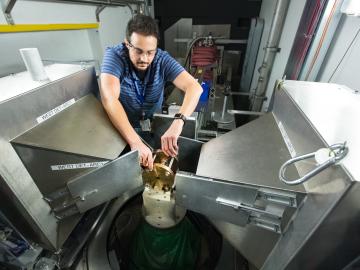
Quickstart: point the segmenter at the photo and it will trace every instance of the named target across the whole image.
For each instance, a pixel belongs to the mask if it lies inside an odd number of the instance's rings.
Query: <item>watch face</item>
[[[183,114],[179,113],[177,113],[174,115],[174,119],[180,119],[184,121],[185,124],[186,118]]]

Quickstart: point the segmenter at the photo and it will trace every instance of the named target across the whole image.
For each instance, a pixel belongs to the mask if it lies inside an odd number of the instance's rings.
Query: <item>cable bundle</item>
[[[216,47],[215,46],[209,47],[199,46],[195,46],[192,51],[191,64],[191,66],[196,67],[202,67],[206,70],[203,76],[203,80],[210,80],[212,79],[212,75],[211,66],[216,63],[216,62],[218,58],[218,52]]]

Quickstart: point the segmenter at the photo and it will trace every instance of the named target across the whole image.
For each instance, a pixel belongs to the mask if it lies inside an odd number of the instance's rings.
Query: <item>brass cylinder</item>
[[[161,190],[168,191],[173,187],[174,183],[175,175],[178,169],[178,161],[176,157],[167,156],[163,151],[158,150],[153,153],[154,164],[152,172],[146,168],[143,172],[143,180],[145,185],[149,185],[152,188],[156,187]]]

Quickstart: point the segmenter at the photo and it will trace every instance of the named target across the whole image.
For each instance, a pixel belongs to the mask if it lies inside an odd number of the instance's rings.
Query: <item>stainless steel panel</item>
[[[60,80],[68,76],[72,76],[76,73],[83,71],[81,70],[91,69],[90,65],[84,64],[51,64],[44,67],[49,79],[48,81],[33,81],[28,71],[26,71],[14,74],[10,74],[9,76],[3,77],[0,78],[0,86],[1,90],[0,95],[0,103],[2,103],[13,98],[34,90],[43,87],[51,82],[56,82],[54,81]],[[25,66],[21,62],[22,68],[18,70],[24,70]]]
[[[229,241],[246,259],[258,269],[261,269],[261,267],[273,248],[277,241],[280,235],[274,232],[267,230],[254,226],[250,226],[242,227],[229,223],[219,220],[214,219],[210,219],[211,223],[222,233],[223,237]],[[274,267],[274,270],[280,268]]]
[[[173,120],[174,120],[173,116],[169,115],[161,114],[154,114],[154,116],[152,126],[152,130],[154,131],[155,143],[157,146],[160,145],[161,141],[161,137],[171,125]],[[184,137],[195,139],[196,139],[196,135],[197,123],[195,118],[193,117],[188,117],[182,131],[180,135]]]
[[[254,185],[241,184],[231,181],[226,181],[210,178],[201,177],[193,174],[182,172],[176,174],[176,200],[177,204],[188,209],[201,213],[207,216],[242,226],[250,224],[279,233],[284,232],[287,228],[292,217],[294,217],[295,210],[290,207],[297,207],[304,197],[304,195],[300,194],[281,192],[274,190],[259,188]]]
[[[200,177],[182,172],[178,172],[176,176],[176,203],[181,206],[214,218],[227,221],[244,227],[248,222],[249,216],[250,216],[249,212],[239,209],[235,209],[219,203],[215,200],[220,197],[239,202],[249,205],[253,205],[256,199],[257,193],[257,189],[246,186],[239,187],[239,185],[228,183],[225,185],[217,180]]]
[[[50,166],[61,164],[77,164],[101,161],[105,160],[94,157],[89,157],[63,152],[31,147],[24,145],[14,144],[14,147],[37,186],[43,195],[46,196],[60,189],[64,188],[69,179],[79,176],[94,169],[95,168],[83,168],[67,170],[52,170]]]
[[[37,125],[36,118],[46,113],[73,98],[76,100],[90,93],[98,93],[99,90],[94,69],[92,68],[87,68],[83,70],[51,82],[17,96],[13,96],[4,101],[1,102],[1,112],[0,117],[2,138],[7,140],[12,139]]]
[[[360,186],[358,182],[352,185],[351,189],[347,192],[346,196],[341,199],[334,209],[322,222],[314,233],[303,246],[296,256],[294,256],[286,267],[286,269],[300,269],[300,265],[306,265],[306,269],[342,269],[359,256],[360,244],[360,234],[359,230],[360,226]],[[348,269],[358,269],[358,267]]]
[[[7,158],[1,160],[0,165],[1,185],[3,185],[10,194],[7,195],[15,202],[13,206],[24,218],[12,221],[18,229],[28,225],[32,230],[24,230],[24,236],[41,244],[46,248],[56,250],[62,243],[64,237],[71,232],[73,226],[62,226],[50,212],[50,208],[47,203],[43,200],[40,191],[23,165],[19,157],[11,145],[9,141],[13,138],[37,125],[36,118],[73,98],[77,99],[91,92],[98,92],[98,87],[93,67],[85,69],[27,92],[18,96],[3,100],[0,104],[0,151],[2,156]],[[73,218],[75,221],[78,217]]]
[[[55,150],[104,159],[114,159],[120,155],[126,144],[109,120],[108,117],[101,104],[93,95],[87,95],[79,100],[68,108],[40,124],[13,140],[12,142],[47,149]]]
[[[82,215],[80,214],[76,214],[66,219],[59,221],[58,219],[57,235],[58,239],[57,240],[57,245],[56,250],[60,250],[62,247],[62,246],[68,238],[71,233],[75,227],[79,222],[82,217]]]
[[[274,118],[272,114],[270,113],[206,143],[202,148],[196,175],[241,183],[292,191],[305,192],[303,186],[288,186],[282,183],[278,178],[278,171],[280,167],[290,156]],[[296,171],[293,167],[293,170],[289,171],[289,175],[294,178],[298,176]]]
[[[179,154],[178,152],[179,168],[180,170],[192,173],[196,173],[199,158],[200,154],[201,148],[203,144],[202,142],[188,138],[179,136],[181,137],[178,138]]]
[[[324,224],[324,219],[333,215],[332,209],[341,202],[343,196],[346,196],[348,190],[352,184],[353,178],[345,171],[341,165],[328,168],[305,183],[303,185],[307,192],[307,197],[302,207],[299,209],[296,217],[287,231],[279,240],[265,262],[262,269],[286,269],[292,260],[297,260],[298,252],[305,252],[309,261],[316,254],[316,261],[330,260],[331,252],[335,252],[335,249],[327,248],[323,248],[320,244],[309,247],[305,250],[306,244],[309,239],[318,234],[322,234],[322,230],[320,224]],[[280,88],[276,92],[274,107],[274,112],[277,123],[281,125],[286,132],[287,140],[296,155],[299,155],[315,151],[320,148],[327,146],[317,129],[315,123],[309,121],[299,105],[295,103],[284,88]],[[320,102],[312,103],[312,110],[319,117],[330,108],[335,109],[325,103]],[[315,166],[315,161],[299,162],[296,167],[300,175],[303,175]],[[325,226],[335,232],[339,229],[336,223],[329,224]],[[306,99],[307,95],[303,92],[302,96],[299,91],[298,99]],[[335,124],[337,120],[333,118],[330,123]],[[325,236],[331,239],[331,235]],[[318,90],[313,87],[312,91]],[[342,253],[341,249],[336,252]],[[319,269],[311,267],[308,269]],[[327,93],[331,96],[331,91]],[[340,104],[343,99],[339,99]],[[345,221],[350,223],[350,219]],[[323,242],[327,238],[323,238]]]
[[[73,198],[80,198],[76,202],[77,207],[81,213],[98,205],[118,196],[127,191],[135,189],[143,185],[138,153],[137,151],[132,151],[122,156],[115,160],[108,163],[102,167],[70,181],[67,184],[69,190]]]
[[[178,43],[173,40],[176,38],[189,38],[189,40],[192,36],[192,19],[190,18],[182,18],[175,23],[167,29],[165,30],[164,35],[165,48],[167,52],[169,52],[173,57],[177,58],[181,58],[185,59],[187,50],[187,44],[185,43]]]
[[[360,96],[359,92],[342,85],[321,83],[289,81],[285,81],[282,86],[301,110],[310,123],[311,122],[327,145],[331,145],[340,142],[346,141],[346,144],[350,150],[348,154],[341,162],[351,173],[355,180],[360,181],[360,166],[357,165],[360,158],[360,152],[353,149],[360,149],[360,127],[357,123],[360,117]]]

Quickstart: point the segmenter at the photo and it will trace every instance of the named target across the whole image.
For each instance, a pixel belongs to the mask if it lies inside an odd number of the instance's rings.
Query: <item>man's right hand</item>
[[[154,169],[153,168],[153,159],[152,152],[140,139],[140,141],[130,144],[131,150],[138,150],[139,152],[140,160],[140,164],[146,167],[150,170]]]

